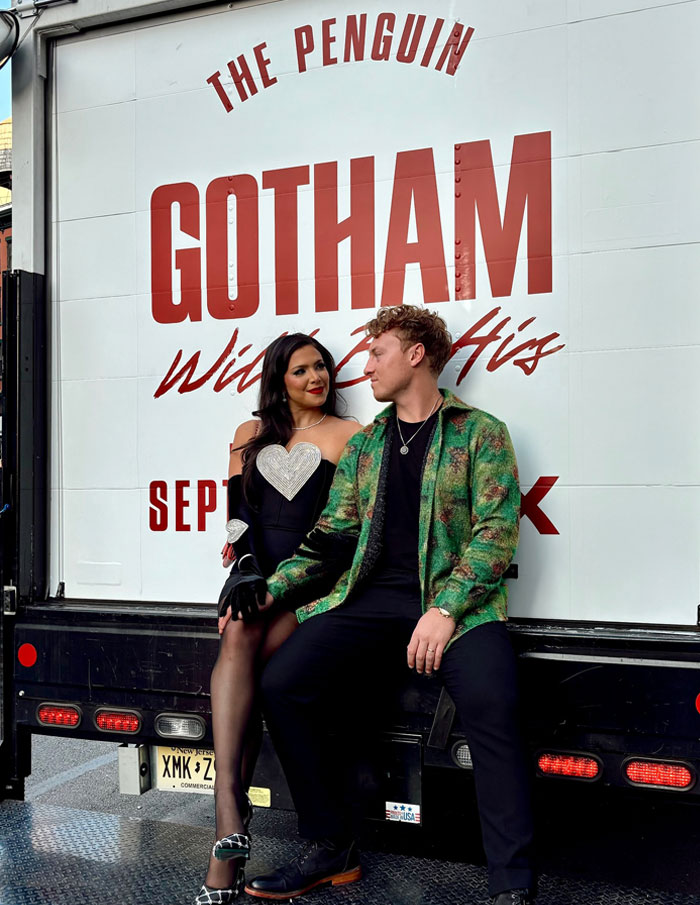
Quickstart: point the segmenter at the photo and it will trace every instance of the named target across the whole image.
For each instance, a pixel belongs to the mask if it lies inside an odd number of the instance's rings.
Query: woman
[[[229,464],[228,537],[223,553],[225,567],[234,563],[221,595],[219,614],[220,651],[211,678],[212,719],[216,765],[215,797],[216,837],[205,880],[194,905],[226,905],[234,900],[243,885],[243,865],[251,850],[247,829],[252,809],[245,792],[250,784],[261,737],[260,717],[255,711],[256,680],[264,664],[298,625],[293,612],[264,608],[266,586],[263,578],[273,573],[278,563],[291,555],[317,519],[326,502],[335,467],[349,437],[361,426],[337,417],[334,366],[330,353],[314,338],[298,333],[279,338],[267,350],[263,365],[257,419],[244,422],[235,433]]]

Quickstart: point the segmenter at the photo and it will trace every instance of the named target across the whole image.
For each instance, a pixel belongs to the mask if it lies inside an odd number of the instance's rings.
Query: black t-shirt
[[[421,482],[424,461],[436,424],[438,413],[434,412],[419,431],[420,422],[414,423],[397,420],[403,437],[403,444],[398,428],[394,430],[386,487],[386,501],[382,553],[370,581],[373,586],[400,588],[411,594],[420,594],[420,585],[418,573],[418,557],[419,517]],[[407,440],[408,453],[402,454],[400,450]]]

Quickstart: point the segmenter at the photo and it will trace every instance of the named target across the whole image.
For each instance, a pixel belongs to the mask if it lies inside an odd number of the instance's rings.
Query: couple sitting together
[[[287,778],[307,847],[286,866],[248,881],[247,894],[273,900],[288,900],[321,885],[350,883],[360,878],[361,866],[336,756],[368,710],[396,691],[408,668],[427,675],[437,671],[453,701],[472,756],[491,896],[497,905],[528,905],[533,902],[532,829],[528,764],[518,727],[515,659],[505,625],[507,593],[503,577],[517,546],[520,497],[516,461],[505,424],[438,387],[438,378],[451,353],[451,338],[441,317],[424,309],[407,305],[383,309],[365,326],[371,340],[365,373],[377,401],[390,403],[365,429],[337,416],[333,359],[314,338],[299,333],[279,338],[265,353],[257,418],[238,427],[230,460],[227,533],[224,563],[233,567],[220,597],[220,652],[212,673],[211,694],[216,770],[216,842],[196,905],[229,905],[244,887],[243,866],[250,853],[251,805],[246,795],[261,740],[261,709]],[[327,735],[330,721],[340,738]]]

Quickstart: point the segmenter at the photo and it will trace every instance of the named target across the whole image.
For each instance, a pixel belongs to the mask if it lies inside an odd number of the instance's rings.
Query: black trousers
[[[350,741],[361,737],[367,717],[378,709],[406,675],[406,648],[421,611],[418,601],[404,602],[373,587],[354,601],[304,622],[271,659],[262,677],[263,698],[268,728],[283,766],[299,818],[299,832],[305,838],[348,837],[352,834],[346,785],[340,781],[338,731]],[[531,888],[534,881],[531,857],[533,831],[530,802],[530,776],[518,726],[515,658],[504,623],[493,622],[474,628],[458,639],[445,654],[438,674],[454,701],[458,719],[471,749],[484,848],[487,857],[491,895],[513,888]]]

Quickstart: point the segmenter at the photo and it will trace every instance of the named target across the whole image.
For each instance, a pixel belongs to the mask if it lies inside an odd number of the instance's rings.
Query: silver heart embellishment
[[[301,442],[293,446],[288,452],[282,445],[270,445],[261,449],[256,458],[256,465],[261,475],[290,502],[320,465],[322,456],[320,448],[313,443]]]

